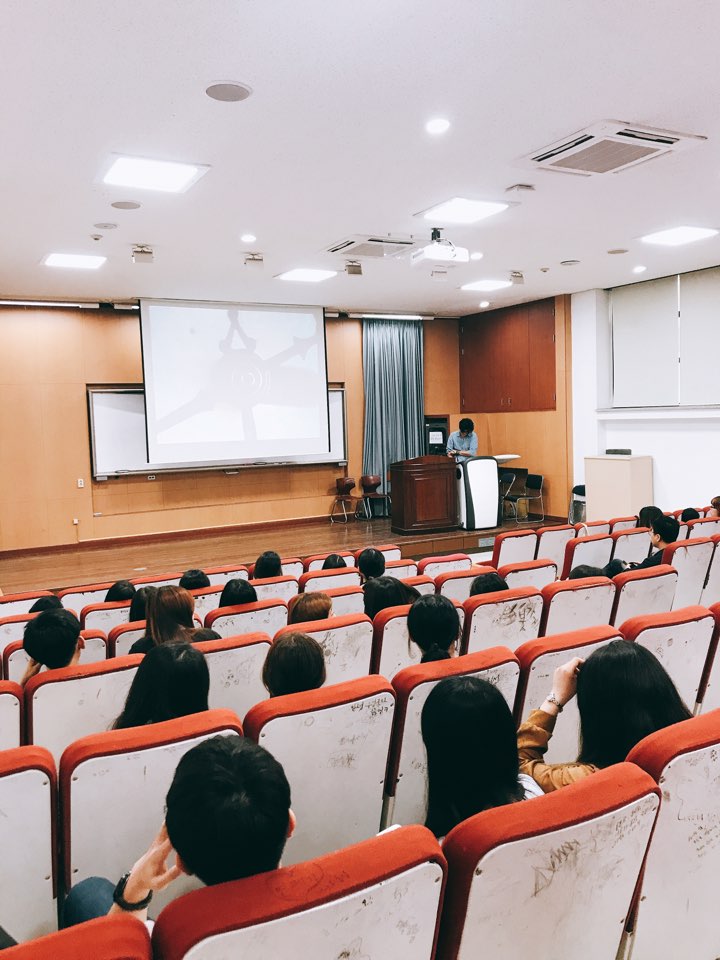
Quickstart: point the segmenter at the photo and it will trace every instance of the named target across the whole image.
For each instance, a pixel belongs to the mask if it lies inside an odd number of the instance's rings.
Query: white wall
[[[664,510],[706,505],[714,495],[720,495],[720,408],[628,409],[610,410],[612,373],[608,297],[606,291],[592,290],[571,296],[573,420],[573,485],[584,482],[584,457],[604,453],[606,448],[631,448],[634,455],[649,455],[653,457],[654,502]]]

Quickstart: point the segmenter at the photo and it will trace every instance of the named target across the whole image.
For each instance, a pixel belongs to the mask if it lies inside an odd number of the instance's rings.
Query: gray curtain
[[[422,455],[424,450],[423,339],[423,323],[415,321],[365,320],[363,324],[363,360],[365,399],[365,426],[363,460],[363,474],[378,474],[382,479],[382,491],[388,490],[387,471],[390,463]]]

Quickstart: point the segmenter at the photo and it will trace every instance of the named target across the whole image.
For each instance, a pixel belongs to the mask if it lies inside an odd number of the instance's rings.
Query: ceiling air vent
[[[523,165],[533,168],[584,176],[619,172],[669,153],[676,153],[707,139],[703,136],[691,135],[660,129],[628,124],[621,121],[605,120],[598,123],[522,158]]]
[[[353,235],[329,246],[326,250],[330,253],[341,254],[353,259],[364,258],[381,258],[392,257],[415,249],[419,245],[417,241],[408,236],[402,237],[363,235]]]

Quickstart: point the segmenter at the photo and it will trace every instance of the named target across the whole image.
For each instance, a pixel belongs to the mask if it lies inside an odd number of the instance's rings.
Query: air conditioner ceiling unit
[[[397,256],[417,248],[420,242],[408,236],[352,235],[326,248],[326,252],[338,254],[354,259],[363,258],[370,258],[379,259]]]
[[[584,176],[621,172],[629,168],[671,153],[675,153],[702,142],[706,137],[612,120],[604,120],[575,133],[546,147],[534,151],[520,160],[524,166],[556,172]]]

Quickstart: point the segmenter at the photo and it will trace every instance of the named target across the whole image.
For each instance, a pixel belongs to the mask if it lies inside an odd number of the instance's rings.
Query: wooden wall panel
[[[447,414],[460,408],[459,377],[459,321],[455,318],[427,320],[424,324],[424,406],[425,414]]]

